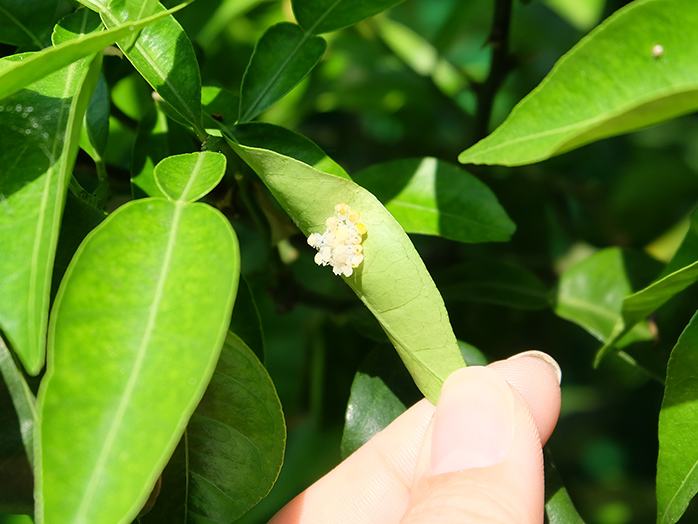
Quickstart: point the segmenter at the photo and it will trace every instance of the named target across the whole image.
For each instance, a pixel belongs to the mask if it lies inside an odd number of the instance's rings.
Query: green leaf
[[[134,43],[118,40],[117,44],[141,75],[175,112],[193,127],[202,141],[207,136],[203,128],[201,106],[201,80],[199,68],[192,44],[180,24],[159,4],[155,11],[164,17],[151,26],[144,28]],[[98,11],[105,25],[109,29],[129,23],[133,24],[138,13],[129,11],[127,3],[129,0],[100,0],[96,1],[82,1],[85,5]]]
[[[137,516],[184,430],[213,373],[230,320],[239,274],[239,253],[236,237],[226,218],[211,206],[150,198],[130,202],[113,213],[85,239],[68,268],[55,301],[51,317],[48,366],[38,396],[40,436],[35,452],[37,463],[37,522],[127,522]]]
[[[225,173],[226,165],[226,157],[222,154],[208,151],[203,152],[178,155],[165,158],[154,167],[154,175],[157,185],[167,198],[174,202],[195,202],[210,192],[222,179]]]
[[[698,211],[691,217],[691,225],[680,247],[661,275],[650,285],[633,294],[629,294],[623,299],[621,317],[617,320],[612,334],[596,355],[595,366],[615,347],[619,345],[619,341],[641,321],[663,305],[675,295],[698,281]]]
[[[402,159],[372,166],[355,175],[354,180],[376,196],[407,232],[434,235],[465,242],[508,241],[515,230],[515,226],[488,187],[478,179],[454,165],[431,157],[415,159]]]
[[[385,347],[379,347],[370,352],[360,366],[353,380],[345,417],[345,422],[341,444],[341,456],[346,458],[385,428],[396,418],[405,411],[407,406],[414,404],[419,398],[419,394],[404,367],[393,351],[387,351]]]
[[[458,339],[458,344],[462,355],[467,366],[486,366],[489,362],[485,355],[479,349],[472,345]]]
[[[33,464],[33,438],[34,426],[36,422],[36,400],[25,379],[21,371],[17,366],[13,358],[2,337],[0,337],[0,374],[5,385],[11,397],[19,423],[21,438],[29,464]]]
[[[41,51],[36,53],[22,55],[22,59],[10,61],[4,60],[0,61],[0,99],[6,98],[23,88],[72,63],[91,54],[99,52],[116,41],[184,7],[186,3],[136,22],[117,26],[108,31],[104,31],[84,36]]]
[[[80,141],[80,147],[97,163],[101,162],[105,154],[106,150],[109,131],[109,96],[107,90],[107,86],[103,76],[100,74],[93,94],[85,114]]]
[[[251,120],[280,99],[298,84],[318,63],[325,51],[327,44],[323,38],[310,35],[295,24],[283,22],[270,27],[258,41],[242,80],[240,96],[239,122],[246,122]]]
[[[319,34],[336,30],[352,25],[364,19],[375,15],[389,8],[402,2],[404,0],[375,0],[371,1],[361,0],[292,0],[292,4],[294,15],[300,26],[304,28],[311,34]]]
[[[561,58],[542,83],[515,107],[505,122],[490,135],[459,155],[461,163],[515,165],[534,163],[604,138],[636,130],[692,112],[698,108],[698,69],[695,58],[698,54],[698,43],[691,33],[698,24],[698,4],[692,0],[642,0],[633,2],[616,12]]]
[[[435,403],[444,380],[455,370],[464,365],[441,297],[422,261],[404,231],[390,214],[371,193],[349,180],[319,171],[304,163],[274,151],[249,146],[229,141],[230,145],[259,176],[305,235],[324,232],[326,218],[333,216],[335,205],[344,203],[359,211],[368,231],[363,242],[364,260],[350,277],[341,276],[379,321],[420,389],[430,401]]]
[[[52,30],[53,20],[57,5],[57,0],[34,0],[30,2],[23,0],[0,0],[0,42],[17,46],[25,46],[30,45],[40,50],[43,46],[44,37]]]
[[[587,31],[597,24],[603,14],[604,9],[606,4],[606,0],[587,0],[583,2],[579,2],[575,0],[544,0],[544,3],[575,28],[581,31]]]
[[[663,524],[672,524],[679,519],[698,490],[698,442],[694,437],[698,431],[698,312],[693,317],[681,335],[671,354],[668,364],[664,396],[660,413],[658,430],[659,448],[657,467],[657,522]]]
[[[612,335],[614,327],[620,318],[624,297],[632,292],[631,284],[627,274],[623,251],[618,248],[608,248],[599,251],[572,266],[560,277],[554,310],[558,316],[579,325],[601,341],[608,340]],[[623,342],[627,344],[636,340],[647,340],[652,337],[647,326],[643,323]]]
[[[239,101],[239,97],[227,90],[212,86],[202,86],[202,109],[204,117],[204,123],[209,134],[216,134],[220,136],[219,128],[221,124],[225,126],[231,126],[238,120]]]
[[[283,127],[267,123],[255,123],[236,125],[231,131],[236,140],[247,146],[275,151],[285,156],[293,158],[311,166],[317,170],[351,180],[346,171],[313,142],[306,137]]]
[[[446,302],[464,301],[486,303],[526,310],[533,310],[546,308],[550,305],[548,289],[537,276],[520,266],[496,260],[466,262],[450,267],[435,276],[438,288],[443,290],[443,295]]]
[[[131,165],[131,179],[132,189],[135,197],[150,196],[165,196],[155,182],[154,173],[154,168],[157,163],[168,156],[192,151],[194,146],[187,131],[179,125],[168,120],[167,116],[156,106],[154,110],[148,113],[138,126],[136,139],[134,143]]]
[[[577,511],[566,489],[554,464],[549,450],[545,447],[545,510],[546,522],[549,524],[584,524],[583,520]]]
[[[183,440],[163,473],[163,488],[152,511],[140,520],[142,524],[193,524],[230,523],[245,513],[268,493],[277,478],[283,459],[286,434],[282,409],[271,378],[249,347],[233,333],[229,331],[214,374],[204,396],[189,422]]]
[[[261,362],[264,362],[265,356],[265,350],[262,324],[260,315],[249,285],[245,279],[241,278],[236,301],[231,320],[230,330],[238,336],[254,353]]]
[[[0,266],[0,324],[27,372],[36,376],[44,365],[46,328],[48,314],[51,273],[66,191],[77,153],[81,123],[101,67],[101,56],[93,60],[83,59],[2,101],[0,116],[0,135],[2,139],[0,158],[4,168],[0,177],[0,245],[4,246]],[[85,12],[74,15],[82,17],[90,13]]]

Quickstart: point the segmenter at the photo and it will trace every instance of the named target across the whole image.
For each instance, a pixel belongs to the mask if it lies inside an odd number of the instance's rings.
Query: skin
[[[559,368],[550,357],[539,352],[529,352],[482,367],[471,367],[456,371],[446,382],[436,408],[425,400],[418,402],[336,468],[291,501],[271,520],[269,524],[428,524],[482,523],[509,524],[542,523],[544,510],[543,446],[554,429],[560,410]]]

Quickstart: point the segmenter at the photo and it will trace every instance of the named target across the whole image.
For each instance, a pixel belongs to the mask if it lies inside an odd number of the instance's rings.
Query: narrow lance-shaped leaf
[[[0,242],[3,252],[0,262],[0,324],[25,368],[30,374],[37,375],[44,365],[46,328],[48,316],[50,280],[67,186],[76,157],[82,120],[96,82],[101,64],[99,57],[83,59],[0,102],[0,134],[2,141],[0,160],[4,167],[0,175]],[[91,13],[84,11],[65,20],[66,24],[76,23],[85,31],[99,27],[99,22]]]
[[[605,356],[616,347],[621,339],[640,322],[668,301],[675,295],[698,281],[698,243],[696,239],[698,235],[698,211],[691,217],[691,225],[681,245],[672,259],[657,280],[643,289],[624,298],[622,306],[621,317],[616,323],[612,334],[596,356],[595,365],[598,365]]]
[[[214,374],[204,396],[191,418],[183,439],[163,473],[162,489],[151,512],[141,519],[141,524],[227,524],[244,514],[268,493],[277,477],[283,460],[286,433],[281,405],[270,377],[249,347],[233,333],[229,331]]]
[[[698,314],[696,314],[685,329],[672,352],[667,367],[666,385],[658,426],[659,449],[657,467],[657,522],[663,524],[673,524],[682,516],[688,505],[698,491],[698,442],[694,437],[698,431]]]
[[[428,157],[419,159],[402,159],[372,166],[360,172],[353,177],[356,182],[370,191],[380,200],[407,232],[435,235],[463,242],[508,241],[515,230],[515,226],[488,187],[472,175],[453,165],[435,158]]]
[[[21,61],[0,61],[0,99],[7,97],[34,82],[80,59],[100,51],[106,47],[136,31],[153,23],[160,19],[183,8],[186,3],[139,21],[116,26],[109,30],[91,34],[48,48],[36,53],[24,55]]]
[[[373,195],[350,180],[319,171],[304,163],[271,150],[252,147],[229,141],[231,146],[257,173],[305,235],[324,232],[326,219],[333,216],[337,204],[344,203],[361,213],[361,220],[367,227],[363,248],[364,260],[348,277],[341,276],[379,321],[423,394],[433,402],[437,399],[443,382],[450,374],[464,364],[441,297],[422,261],[402,228]]]
[[[368,2],[364,0],[293,0],[292,5],[294,14],[299,24],[311,34],[319,34],[343,28],[354,24],[364,19],[375,15],[389,8],[402,2],[404,0],[375,0]]]
[[[239,253],[236,237],[227,219],[211,206],[186,201],[201,192],[190,192],[205,177],[210,191],[223,174],[207,169],[214,153],[209,153],[190,171],[189,158],[181,159],[182,176],[188,171],[190,178],[174,177],[166,189],[169,198],[148,198],[131,202],[118,209],[84,239],[65,275],[52,311],[47,372],[41,384],[37,406],[40,424],[35,455],[37,462],[36,491],[36,522],[130,522],[139,512],[183,432],[212,375],[228,328],[239,275]]]
[[[284,96],[304,78],[318,63],[325,51],[327,44],[323,38],[310,35],[294,24],[283,22],[270,27],[261,37],[256,46],[242,80],[240,96],[239,122],[246,122],[251,120]]]
[[[504,123],[490,135],[459,155],[461,163],[515,165],[538,162],[597,140],[643,128],[698,109],[698,42],[692,35],[698,23],[698,4],[693,0],[638,0],[617,11],[561,58],[542,83],[516,106]]]
[[[201,79],[198,63],[191,42],[182,28],[172,15],[167,15],[151,26],[144,28],[135,42],[129,40],[120,40],[116,42],[127,57],[143,77],[164,100],[188,123],[194,128],[201,140],[206,136],[203,126],[201,108]],[[136,20],[140,13],[139,3],[128,0],[83,0],[83,4],[99,12],[106,27],[111,28]],[[161,14],[167,11],[159,3],[155,8],[156,13]]]

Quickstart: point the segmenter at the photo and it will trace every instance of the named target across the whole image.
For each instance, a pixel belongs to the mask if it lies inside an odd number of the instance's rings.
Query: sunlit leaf
[[[356,182],[374,194],[407,232],[435,235],[463,242],[508,241],[516,228],[488,187],[472,175],[454,165],[431,157],[418,159],[402,159],[372,166],[358,173],[353,177]]]
[[[246,512],[267,494],[277,477],[283,460],[286,433],[281,406],[272,382],[266,370],[246,344],[232,332],[227,335],[217,366],[205,395],[191,418],[183,439],[163,474],[163,488],[152,511],[140,520],[144,524],[195,524],[230,523]]]
[[[464,365],[441,297],[423,263],[404,231],[390,214],[373,195],[350,180],[319,171],[304,163],[274,151],[235,143],[231,140],[230,145],[257,173],[304,234],[323,233],[326,219],[333,216],[336,204],[344,203],[359,211],[368,231],[363,242],[363,261],[350,277],[341,276],[379,321],[423,394],[433,402],[437,399],[443,382],[453,371]]]
[[[402,2],[404,0],[376,0],[368,2],[364,0],[293,0],[292,5],[294,14],[299,24],[311,34],[319,34],[335,30],[352,25],[364,19],[375,15],[389,8]]]
[[[3,143],[0,160],[4,167],[0,175],[0,243],[3,247],[3,255],[0,259],[0,325],[29,374],[38,374],[44,365],[46,327],[48,319],[50,280],[67,186],[76,157],[82,120],[96,82],[101,64],[100,57],[94,60],[85,58],[0,102],[0,133]],[[87,10],[72,16],[88,19],[92,17]]]
[[[178,11],[187,4],[181,4],[173,8],[156,14],[143,20],[117,26],[108,31],[104,31],[84,36],[32,54],[24,55],[21,60],[11,62],[5,61],[0,61],[0,99],[7,97],[28,85],[80,59],[100,51],[117,40],[153,23],[171,13]]]
[[[657,466],[657,523],[673,524],[682,516],[688,505],[698,491],[698,442],[694,437],[698,430],[698,313],[692,319],[681,335],[671,354],[667,368],[666,385],[659,420],[658,434],[659,442],[659,450]]]
[[[534,163],[604,138],[636,130],[694,111],[698,108],[698,69],[695,58],[698,54],[698,43],[691,33],[698,23],[698,4],[692,0],[644,0],[630,3],[603,22],[561,59],[540,85],[518,104],[504,123],[490,135],[459,155],[461,163],[515,165]]]
[[[239,274],[239,255],[236,237],[227,219],[210,206],[155,198],[132,201],[115,211],[87,237],[78,250],[61,284],[50,319],[48,368],[39,393],[40,442],[37,448],[37,522],[127,522],[138,514],[184,430],[190,416],[204,392],[214,370],[230,320]]]
[[[166,197],[172,201],[195,202],[207,194],[218,184],[225,174],[226,164],[226,158],[223,154],[207,151],[203,152],[169,156],[159,162],[154,169],[154,175],[156,183]]]
[[[239,122],[250,121],[285,95],[303,79],[318,63],[325,51],[327,44],[323,38],[307,34],[297,25],[284,22],[270,27],[258,41],[242,80],[240,92]]]

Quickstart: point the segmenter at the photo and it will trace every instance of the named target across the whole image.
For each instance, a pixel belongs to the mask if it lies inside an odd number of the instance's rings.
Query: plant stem
[[[511,69],[512,65],[511,56],[509,52],[509,36],[512,6],[512,0],[495,0],[492,28],[487,42],[492,46],[492,56],[490,69],[487,79],[482,83],[473,85],[477,100],[477,106],[474,125],[474,142],[484,138],[488,133],[494,99],[499,88]]]

